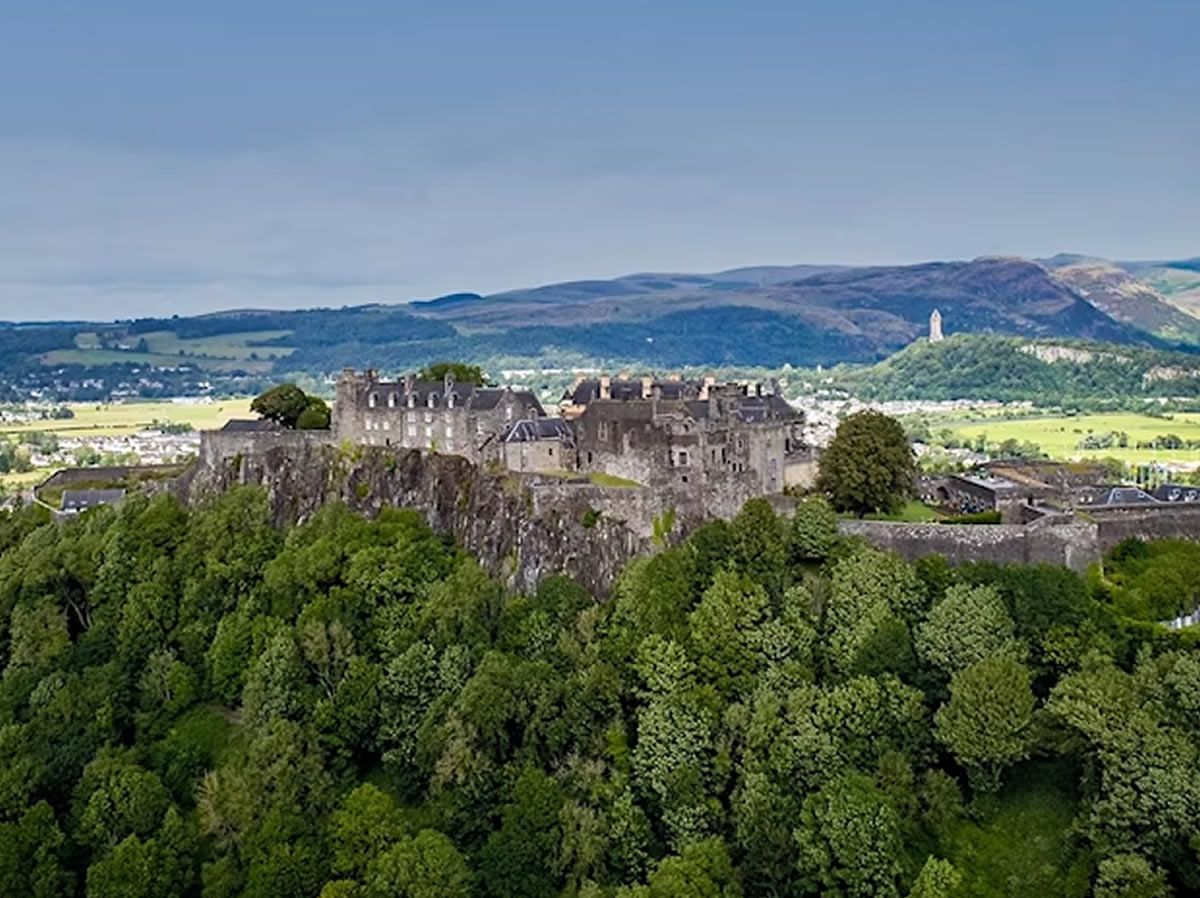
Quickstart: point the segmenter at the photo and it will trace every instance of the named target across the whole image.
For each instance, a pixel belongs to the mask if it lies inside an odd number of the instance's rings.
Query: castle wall
[[[843,535],[861,537],[873,546],[894,552],[911,561],[931,555],[942,555],[953,564],[975,561],[1004,563],[1061,565],[1082,573],[1091,564],[1100,561],[1101,551],[1097,525],[1092,523],[1048,524],[955,525],[931,523],[924,524],[877,521],[846,520],[839,524]]]
[[[339,442],[331,430],[298,431],[287,430],[269,431],[243,431],[209,430],[200,433],[200,461],[203,466],[214,467],[240,456],[259,454],[275,449],[303,451],[312,446],[329,445]]]
[[[1181,539],[1200,540],[1200,504],[1180,504],[1166,505],[1114,507],[1089,510],[1089,516],[1095,521],[1098,528],[1100,545],[1103,551],[1107,552],[1126,539],[1134,538],[1148,541],[1160,539]]]

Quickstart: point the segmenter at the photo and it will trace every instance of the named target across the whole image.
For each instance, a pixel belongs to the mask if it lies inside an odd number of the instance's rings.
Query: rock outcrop
[[[607,595],[621,570],[632,557],[652,548],[645,526],[599,511],[588,503],[586,487],[575,501],[567,486],[546,485],[551,494],[539,494],[536,480],[508,473],[482,470],[461,457],[391,449],[311,443],[303,446],[276,446],[198,466],[179,482],[183,499],[193,503],[240,484],[254,484],[266,489],[276,522],[283,524],[303,521],[326,502],[340,501],[359,512],[373,517],[386,507],[409,507],[419,510],[434,529],[448,534],[514,591],[532,590],[545,575],[567,573],[597,596]]]

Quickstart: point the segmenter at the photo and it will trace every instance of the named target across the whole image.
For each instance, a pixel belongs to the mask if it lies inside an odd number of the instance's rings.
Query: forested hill
[[[141,496],[60,525],[43,522],[36,508],[0,519],[0,894],[102,898],[683,898],[840,895],[861,898],[1057,898],[1186,895],[1200,890],[1199,650],[1193,637],[1154,626],[1194,604],[1197,545],[1125,546],[1088,582],[1063,568],[910,564],[836,536],[836,518],[816,499],[781,519],[764,500],[627,569],[612,601],[600,605],[570,580],[550,576],[531,595],[506,596],[472,559],[429,530],[415,512],[389,509],[370,522],[332,504],[287,533],[273,529],[263,493],[244,487],[197,511]]]
[[[996,336],[960,335],[932,344],[921,340],[874,366],[835,369],[827,378],[834,384],[864,398],[947,400],[961,399],[1030,400],[1044,404],[1124,402],[1140,403],[1151,397],[1192,397],[1200,395],[1200,356],[1084,341],[1034,341]]]
[[[4,385],[51,393],[67,383],[102,394],[114,387],[159,395],[193,391],[213,382],[245,391],[288,376],[323,377],[348,365],[397,372],[452,357],[493,367],[639,365],[662,369],[683,366],[808,366],[877,361],[925,336],[931,311],[940,309],[948,333],[1009,335],[1033,339],[1082,339],[1145,347],[1200,349],[1200,277],[1188,263],[1108,263],[1068,256],[1043,260],[987,257],[973,260],[873,267],[795,266],[744,268],[710,274],[642,274],[603,280],[560,283],[486,296],[464,293],[429,301],[293,311],[236,310],[189,318],[0,326],[0,343],[10,347],[0,367]]]

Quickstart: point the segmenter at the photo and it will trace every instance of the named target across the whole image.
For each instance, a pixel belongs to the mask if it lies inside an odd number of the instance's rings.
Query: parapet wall
[[[1125,539],[1134,538],[1148,541],[1159,539],[1185,539],[1200,540],[1200,503],[1180,504],[1174,505],[1140,506],[1115,506],[1092,510],[1088,513],[1097,524],[1099,544],[1102,551],[1107,552]]]
[[[987,524],[974,525],[846,520],[839,526],[843,535],[860,537],[877,548],[893,551],[909,560],[940,554],[953,564],[974,561],[989,561],[999,563],[1044,564],[1061,565],[1081,573],[1101,558],[1096,524],[1084,522],[1079,523]]]
[[[229,460],[252,454],[261,454],[274,449],[303,452],[312,447],[322,445],[332,445],[337,441],[331,430],[230,431],[224,430],[201,431],[200,450],[200,461],[203,466],[215,467]]]

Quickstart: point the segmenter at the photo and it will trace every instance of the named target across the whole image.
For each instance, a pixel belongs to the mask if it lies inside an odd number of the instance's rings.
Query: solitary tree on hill
[[[849,416],[840,423],[834,438],[820,458],[817,487],[827,494],[836,509],[862,515],[872,512],[890,513],[898,510],[913,493],[916,471],[914,455],[900,423],[887,415],[872,411],[863,411]]]
[[[326,429],[330,424],[330,409],[324,401],[318,397],[308,395],[293,383],[285,383],[270,389],[256,397],[251,404],[251,410],[263,417],[276,421],[286,428],[303,430]]]

